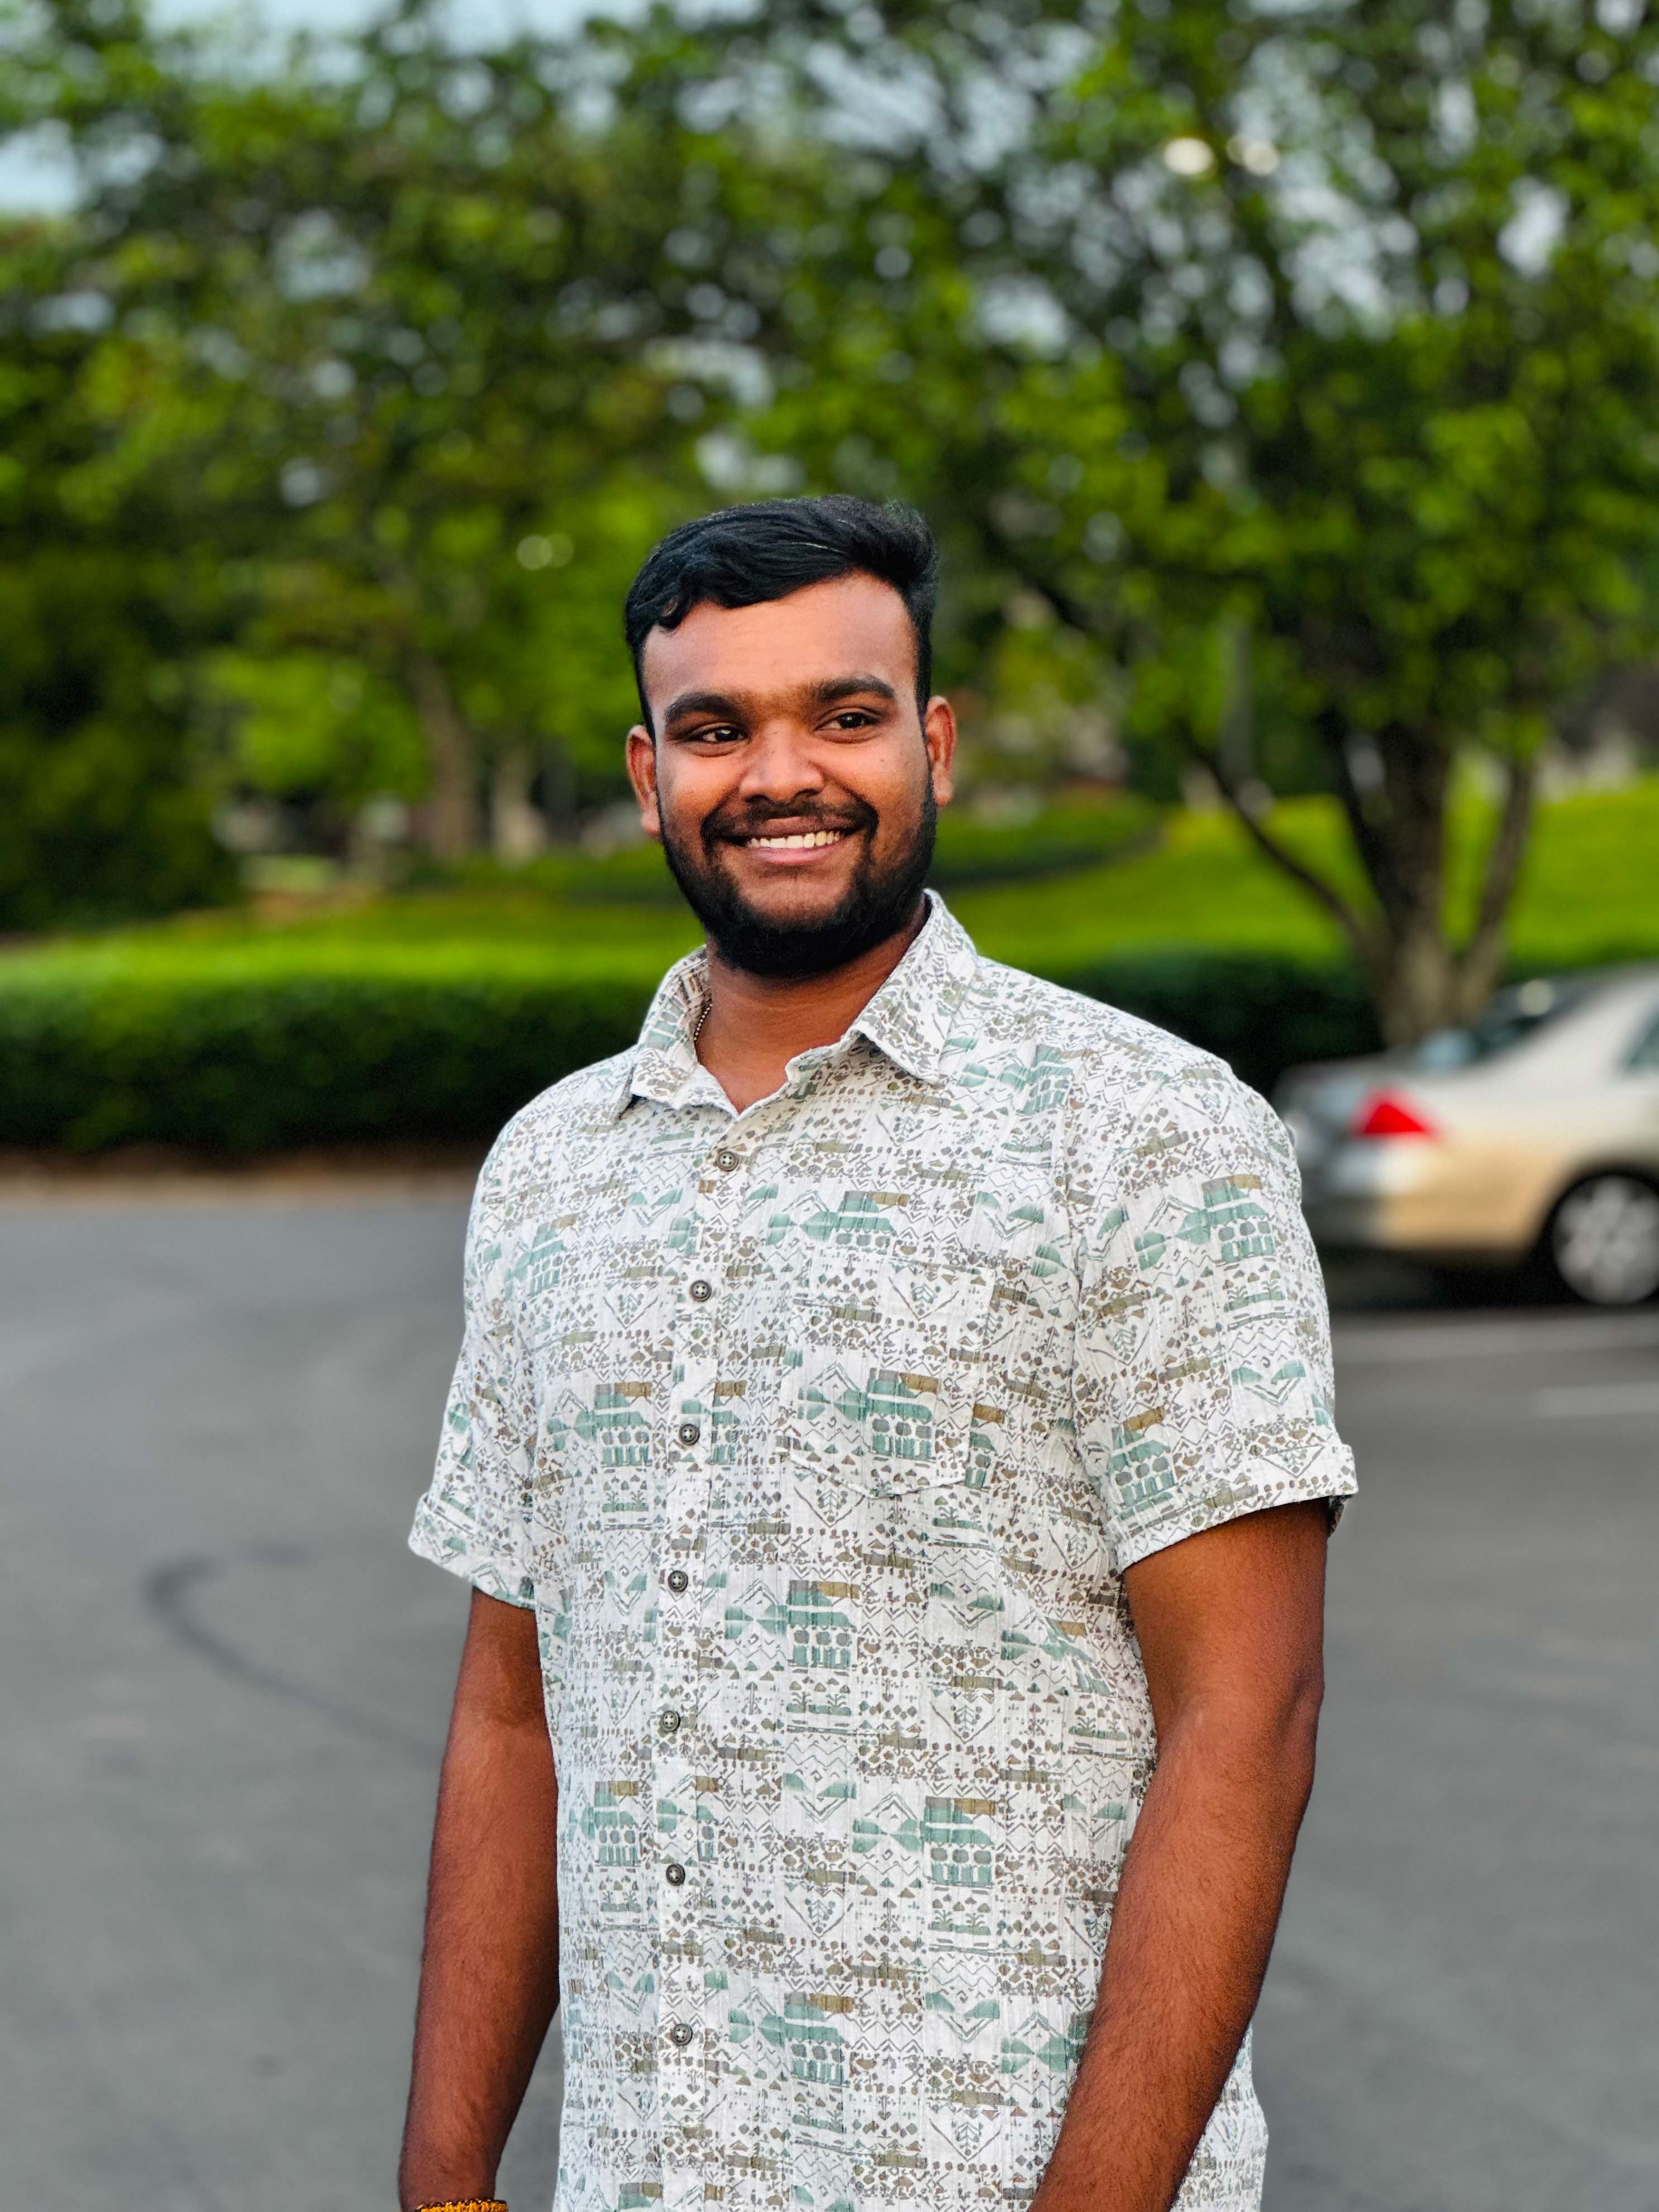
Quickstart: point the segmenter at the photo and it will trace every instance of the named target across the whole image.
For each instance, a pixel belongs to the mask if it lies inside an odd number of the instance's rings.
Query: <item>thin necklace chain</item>
[[[702,1028],[707,1019],[712,1003],[712,998],[707,996],[694,1028],[692,1042],[695,1054]]]

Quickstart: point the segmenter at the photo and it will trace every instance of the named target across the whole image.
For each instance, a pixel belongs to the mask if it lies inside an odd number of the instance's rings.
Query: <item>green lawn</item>
[[[1155,945],[1190,945],[1328,956],[1344,950],[1340,930],[1288,878],[1264,860],[1230,815],[1182,813],[1171,817],[1159,848],[1085,875],[963,895],[952,904],[986,949],[1018,966],[1068,968],[1121,951]],[[1577,795],[1542,808],[1511,923],[1511,941],[1518,964],[1567,967],[1659,951],[1659,777],[1618,791]],[[1284,842],[1328,874],[1357,888],[1358,873],[1335,802],[1309,799],[1282,804],[1272,825]],[[1459,890],[1466,905],[1486,818],[1472,808],[1459,817]]]
[[[481,875],[463,884],[271,916],[241,911],[188,915],[161,925],[14,947],[0,957],[0,976],[74,970],[112,978],[124,968],[210,969],[226,980],[301,966],[317,973],[368,966],[379,972],[440,972],[481,945],[514,972],[555,967],[569,978],[653,975],[696,940],[694,923],[670,898],[626,895],[653,887],[654,856],[634,854],[605,865],[547,863],[523,876]],[[1152,946],[1192,946],[1328,957],[1343,950],[1337,929],[1291,883],[1260,858],[1242,830],[1224,814],[1173,813],[1156,845],[1082,870],[951,891],[949,902],[987,951],[1019,965],[1060,973]],[[1542,809],[1511,931],[1519,965],[1566,966],[1659,952],[1659,777],[1618,792],[1578,795]],[[1308,799],[1280,805],[1273,826],[1300,853],[1352,880],[1344,832],[1334,802]],[[1461,818],[1463,847],[1476,845],[1483,819],[1471,808]]]

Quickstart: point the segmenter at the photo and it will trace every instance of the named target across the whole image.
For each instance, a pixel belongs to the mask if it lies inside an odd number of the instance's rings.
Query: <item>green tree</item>
[[[81,289],[79,251],[62,224],[38,220],[0,225],[0,928],[17,930],[155,912],[220,897],[231,887],[228,862],[210,836],[210,800],[183,732],[182,701],[193,633],[184,608],[203,592],[187,550],[168,552],[166,503],[137,495],[112,461],[131,420],[131,393],[148,373],[143,344],[111,331],[104,298]]]
[[[166,480],[190,538],[214,550],[249,653],[352,659],[406,698],[422,735],[431,848],[454,858],[480,843],[491,776],[501,816],[536,775],[568,807],[600,771],[596,723],[610,751],[628,700],[613,641],[616,605],[631,568],[664,523],[706,500],[695,446],[729,402],[729,357],[702,314],[684,238],[708,197],[690,134],[659,105],[608,101],[603,49],[523,40],[481,52],[454,51],[422,5],[400,9],[355,45],[325,57],[297,44],[282,67],[254,77],[204,40],[158,37],[137,6],[58,0],[35,43],[33,108],[65,129],[81,164],[79,288],[120,332],[149,332],[166,401],[126,427],[125,465]],[[605,606],[603,660],[591,642],[598,605]]]
[[[1540,746],[1598,670],[1659,647],[1659,314],[1658,20],[1626,0],[1492,0],[1452,9],[1419,0],[1191,0],[940,9],[917,0],[843,9],[806,0],[771,0],[763,15],[690,35],[659,15],[639,34],[642,70],[679,72],[684,98],[774,121],[818,158],[822,192],[780,196],[772,219],[778,277],[757,295],[776,400],[752,434],[804,455],[818,481],[908,492],[977,540],[983,560],[1109,651],[1127,675],[1130,738],[1176,744],[1210,770],[1255,842],[1339,922],[1370,974],[1387,1034],[1403,1040],[1468,1015],[1501,970],[1505,917],[1526,848]],[[1263,805],[1250,743],[1253,701],[1310,733],[1352,831],[1352,874],[1328,876],[1285,842]],[[1471,750],[1488,757],[1500,789],[1471,897],[1455,895],[1456,763]]]

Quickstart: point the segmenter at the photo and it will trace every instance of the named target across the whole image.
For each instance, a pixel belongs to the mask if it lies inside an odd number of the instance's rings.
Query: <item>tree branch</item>
[[[1397,926],[1404,915],[1406,902],[1394,860],[1356,782],[1347,749],[1346,726],[1333,710],[1326,709],[1316,718],[1336,778],[1338,794],[1358,853],[1382,913]]]
[[[1183,729],[1181,740],[1194,761],[1209,773],[1229,806],[1262,854],[1306,892],[1335,920],[1367,966],[1379,974],[1386,950],[1377,929],[1331,883],[1272,836],[1246,805],[1231,770],[1188,729]],[[1103,640],[1107,628],[1054,579],[1038,572],[988,515],[981,525],[987,542],[1051,608],[1059,620],[1081,635]]]
[[[1188,730],[1182,732],[1182,742],[1194,760],[1211,775],[1231,811],[1262,854],[1324,908],[1346,934],[1363,962],[1376,969],[1384,950],[1375,926],[1326,878],[1280,842],[1262,823],[1244,800],[1238,785],[1220,757]]]
[[[1062,624],[1080,635],[1104,643],[1109,636],[1108,626],[1054,579],[1038,569],[988,513],[979,518],[979,532],[988,548],[1016,574],[1026,587],[1042,599]]]
[[[1471,935],[1456,962],[1458,994],[1466,1017],[1478,1012],[1495,985],[1502,962],[1508,914],[1528,842],[1537,787],[1538,768],[1535,759],[1512,759],[1507,763],[1507,781],[1502,809],[1487,853],[1479,908]]]

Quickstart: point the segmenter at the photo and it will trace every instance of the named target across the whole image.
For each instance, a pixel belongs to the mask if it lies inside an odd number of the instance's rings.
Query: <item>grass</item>
[[[1019,966],[1069,968],[1115,952],[1155,945],[1278,951],[1317,959],[1343,953],[1346,943],[1335,923],[1283,873],[1262,858],[1231,817],[1219,813],[1173,815],[1159,847],[1085,876],[968,894],[951,903],[986,950]],[[1564,969],[1634,956],[1659,956],[1659,776],[1618,791],[1578,794],[1542,807],[1510,925],[1516,965]],[[1271,824],[1285,845],[1358,896],[1358,871],[1335,802],[1315,799],[1281,803]],[[1461,807],[1454,822],[1454,910],[1468,915],[1490,815],[1472,803]]]
[[[191,915],[157,925],[15,947],[0,957],[0,977],[47,979],[70,971],[112,981],[125,969],[210,969],[226,981],[302,967],[313,973],[439,974],[471,947],[489,945],[505,972],[627,981],[652,976],[697,940],[690,916],[655,893],[653,854],[624,854],[614,865],[552,862],[516,876],[481,871],[453,884],[325,904]],[[1127,840],[1117,858],[1066,872],[948,890],[951,905],[987,952],[1019,966],[1063,973],[1153,945],[1267,951],[1322,960],[1345,950],[1336,926],[1257,852],[1227,815],[1175,813],[1150,849]],[[1542,808],[1511,926],[1517,966],[1567,967],[1659,952],[1659,776],[1616,792],[1579,794]],[[1344,830],[1333,801],[1304,799],[1279,805],[1273,826],[1296,850],[1339,878],[1354,880]],[[1455,842],[1466,890],[1485,820],[1473,804],[1461,810]],[[639,884],[649,896],[617,896]]]
[[[1516,959],[1522,964],[1576,966],[1630,955],[1659,955],[1659,776],[1620,792],[1588,794],[1559,802],[1543,812],[1513,916],[1511,935]]]

